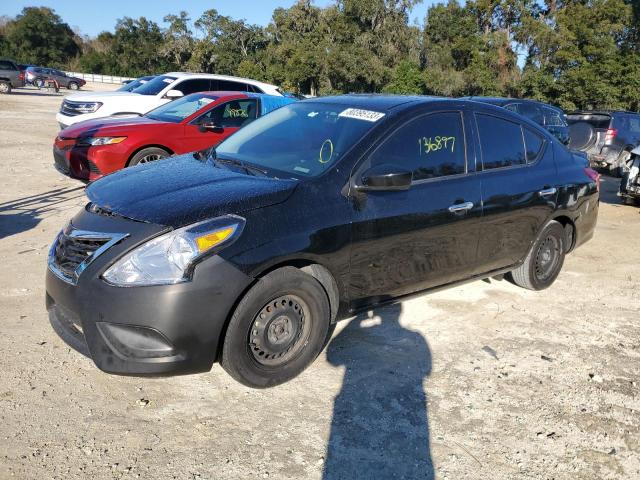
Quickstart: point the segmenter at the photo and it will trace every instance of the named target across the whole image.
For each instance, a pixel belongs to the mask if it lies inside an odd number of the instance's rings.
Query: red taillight
[[[605,136],[605,141],[610,141],[614,139],[617,135],[618,133],[617,129],[610,128],[608,129],[607,130]]]
[[[20,72],[19,75],[19,79],[20,81],[24,81],[25,76],[24,72]]]
[[[596,182],[597,189],[599,192],[600,188],[600,174],[594,170],[590,168],[585,168],[584,171],[586,175],[594,181]]]

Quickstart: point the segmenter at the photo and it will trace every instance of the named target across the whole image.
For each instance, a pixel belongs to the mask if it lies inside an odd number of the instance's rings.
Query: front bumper
[[[113,246],[93,260],[79,276],[75,285],[63,280],[49,268],[46,277],[46,305],[53,328],[70,346],[91,358],[99,369],[109,373],[128,375],[167,375],[193,373],[208,371],[217,358],[222,335],[227,320],[241,294],[253,280],[219,256],[213,256],[197,266],[191,281],[173,285],[137,287],[114,287],[105,282],[99,277],[113,262],[132,247],[165,230],[164,227],[90,213],[84,210],[71,221],[74,228],[91,231],[129,233],[128,237]]]
[[[60,148],[56,143],[53,148],[54,166],[60,172],[70,177],[88,181],[94,181],[109,173],[112,173],[125,167],[130,153],[125,141],[121,144],[102,146],[80,146],[74,145]]]

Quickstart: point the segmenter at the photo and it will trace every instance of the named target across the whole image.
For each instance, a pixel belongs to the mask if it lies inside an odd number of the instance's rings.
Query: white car
[[[277,86],[249,79],[222,75],[172,72],[157,76],[152,80],[142,85],[131,92],[122,92],[118,91],[110,92],[81,93],[70,95],[64,99],[56,119],[62,129],[81,121],[112,116],[142,115],[157,107],[174,99],[193,93],[204,91],[237,91],[282,95]]]

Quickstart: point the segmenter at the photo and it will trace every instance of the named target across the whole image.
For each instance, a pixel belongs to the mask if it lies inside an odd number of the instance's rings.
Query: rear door
[[[453,281],[469,276],[476,267],[476,252],[482,208],[479,182],[475,175],[475,164],[473,150],[466,138],[468,123],[462,109],[453,109],[415,116],[394,130],[354,171],[352,181],[357,182],[368,168],[391,164],[413,172],[413,183],[407,191],[351,192],[353,212],[350,295],[356,307],[379,303],[389,299]]]
[[[474,114],[477,143],[481,161],[481,171],[478,175],[480,179],[483,203],[483,219],[478,248],[478,273],[485,273],[515,264],[525,256],[541,227],[555,209],[557,194],[557,173],[553,155],[553,145],[544,134],[512,117],[503,117],[493,113],[479,111]]]

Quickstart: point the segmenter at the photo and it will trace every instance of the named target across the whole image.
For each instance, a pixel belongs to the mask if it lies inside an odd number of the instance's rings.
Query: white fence
[[[120,84],[126,80],[132,80],[135,78],[127,77],[123,77],[117,76],[96,74],[92,74],[77,72],[64,72],[68,75],[83,79],[89,82],[103,83],[116,84]]]

